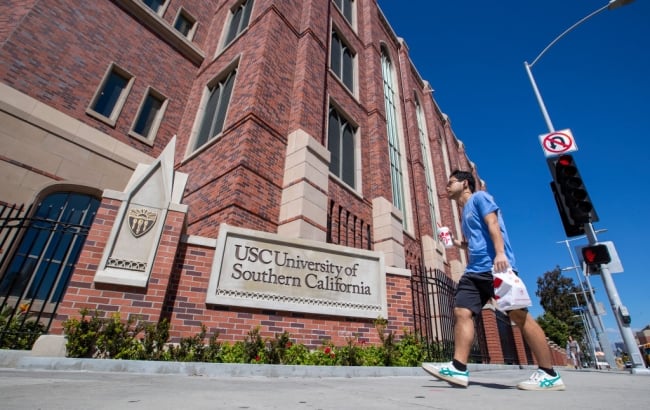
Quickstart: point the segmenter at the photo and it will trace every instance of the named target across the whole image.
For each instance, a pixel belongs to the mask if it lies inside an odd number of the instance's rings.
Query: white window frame
[[[92,98],[89,105],[86,110],[86,113],[91,116],[114,127],[135,81],[135,77],[130,73],[113,62],[110,64]],[[127,80],[127,84],[122,90],[118,98],[113,107],[110,115],[106,116],[94,109],[99,100],[102,95],[110,77],[113,72]]]
[[[357,193],[361,192],[362,180],[360,146],[360,136],[359,138],[360,129],[359,125],[349,117],[341,107],[333,101],[330,101],[328,112],[327,131],[327,145],[329,150],[329,140],[330,136],[329,121],[329,111],[334,110],[340,118],[348,124],[352,129],[353,148],[354,152],[352,154],[354,183],[351,185],[336,173],[329,170],[330,175],[331,175],[345,186],[349,187],[353,191]],[[341,167],[343,158],[340,158],[341,164]]]
[[[357,53],[355,49],[350,46],[350,45],[342,35],[340,29],[339,31],[333,26],[330,39],[333,43],[335,35],[337,37],[341,45],[341,53],[338,57],[341,65],[340,68],[341,72],[338,73],[332,69],[332,53],[333,47],[330,43],[330,61],[329,68],[335,75],[335,76],[344,86],[348,90],[356,97],[358,87],[357,68]],[[351,65],[352,89],[347,85],[342,77],[344,73],[344,61],[343,57],[345,53],[345,49],[349,50],[351,57]]]
[[[182,6],[178,11],[174,19],[172,26],[174,29],[189,40],[192,41],[196,32],[198,24],[197,19],[186,10]],[[182,17],[189,21],[192,25],[190,29],[186,35],[176,29],[176,25],[178,20]]]
[[[250,19],[253,14],[253,9],[255,5],[254,0],[240,0],[234,5],[230,9],[228,16],[228,20],[224,27],[222,34],[222,46],[218,49],[222,50],[226,48],[247,31],[247,30],[250,25]],[[245,26],[239,28],[238,32],[234,36],[231,40],[227,38],[231,28],[236,11],[243,6],[250,7],[248,20]]]
[[[349,2],[351,7],[350,16],[351,20],[346,16],[343,9],[338,3],[340,1],[333,1],[335,6],[343,17],[346,22],[356,31],[356,27],[357,3],[355,0],[340,0],[342,4],[344,2]]]
[[[140,0],[143,5],[153,13],[161,17],[163,16],[167,9],[171,1],[172,0],[166,0],[161,4],[160,9],[156,11],[152,9],[142,0]]]
[[[154,141],[168,105],[168,98],[161,93],[151,87],[147,87],[139,106],[138,110],[128,135],[150,145],[153,146]],[[161,101],[161,105],[157,112],[155,117],[146,136],[135,131],[135,127],[145,106],[146,101],[149,96]]]
[[[232,102],[233,95],[236,88],[237,78],[237,72],[235,72],[235,76],[233,85],[224,117],[224,122],[221,131],[217,134],[208,138],[201,146],[196,146],[198,142],[199,134],[201,130],[204,118],[211,93],[210,88],[219,83],[225,80],[235,71],[238,71],[238,59],[226,67],[221,73],[208,82],[204,88],[192,131],[186,154],[186,159],[188,159],[210,146],[219,139],[223,131],[226,127],[228,116]]]
[[[385,106],[387,138],[391,171],[392,204],[403,213],[403,226],[406,231],[410,232],[413,225],[411,209],[410,185],[408,173],[406,145],[401,130],[405,129],[402,127],[400,105],[401,100],[397,84],[397,73],[386,45],[381,45],[381,64],[384,101]],[[388,61],[388,65],[384,64],[384,60]]]
[[[430,215],[431,219],[433,236],[439,241],[438,235],[436,235],[439,218],[439,205],[437,199],[437,189],[435,185],[435,177],[433,171],[432,153],[429,140],[426,123],[426,117],[422,106],[416,96],[414,99],[419,138],[423,162],[427,192],[427,197],[429,204]]]

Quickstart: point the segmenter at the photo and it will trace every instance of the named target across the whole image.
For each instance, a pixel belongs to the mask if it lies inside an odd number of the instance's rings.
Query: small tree
[[[568,339],[569,331],[569,327],[567,323],[557,319],[553,314],[549,312],[545,312],[543,315],[537,318],[537,322],[544,331],[547,337],[558,345],[563,347]]]
[[[569,334],[578,337],[583,334],[582,324],[574,318],[575,314],[572,308],[576,306],[576,299],[572,293],[579,293],[580,289],[575,284],[572,278],[563,276],[560,268],[557,265],[554,270],[546,272],[543,276],[537,279],[538,288],[535,294],[540,298],[540,304],[545,309],[545,314],[537,320],[549,338],[562,347],[567,341]]]

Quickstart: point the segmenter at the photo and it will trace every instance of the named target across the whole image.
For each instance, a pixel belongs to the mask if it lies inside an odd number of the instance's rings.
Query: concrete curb
[[[428,374],[419,367],[342,366],[275,365],[265,364],[238,364],[216,363],[141,361],[135,360],[89,359],[64,358],[60,357],[32,357],[29,351],[0,350],[0,367],[27,370],[46,370],[112,372],[154,374],[177,374],[191,376],[222,377],[288,377],[313,378],[336,377],[342,378],[365,377],[424,376]],[[527,366],[471,364],[467,366],[470,371],[477,371],[526,368]]]

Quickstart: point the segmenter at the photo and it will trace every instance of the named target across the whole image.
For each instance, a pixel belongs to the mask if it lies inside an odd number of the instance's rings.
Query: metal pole
[[[631,372],[635,374],[650,374],[650,370],[646,369],[631,328],[629,324],[624,323],[621,316],[621,309],[623,306],[610,272],[608,265],[600,265],[600,272],[606,292],[610,301],[612,311],[615,317],[624,343],[633,365]],[[597,239],[596,234],[591,223],[584,224],[586,234],[589,240],[589,244],[593,245],[597,243]]]
[[[631,1],[615,0],[609,0],[607,4],[594,11],[581,19],[564,31],[549,43],[537,56],[530,64],[524,61],[524,65],[537,99],[539,105],[550,133],[554,132],[555,130],[552,123],[533,76],[531,69],[543,55],[561,39],[580,25],[594,16],[609,8],[614,8],[631,3]]]
[[[625,307],[622,304],[608,268],[606,265],[601,265],[601,272],[604,284],[625,345],[632,360],[633,366],[632,373],[639,373],[650,374],[650,370],[643,368],[644,364],[637,346],[631,329],[628,324],[623,323],[621,316],[621,309]],[[574,29],[595,15],[607,9],[611,9],[632,3],[634,0],[609,0],[607,5],[600,8],[578,21],[563,32],[544,48],[540,54],[536,57],[530,65],[524,61],[524,65],[532,86],[549,131],[551,133],[555,131],[549,115],[531,71],[532,66],[559,40]],[[597,244],[597,239],[596,234],[591,223],[588,223],[583,226],[590,245]],[[607,350],[604,345],[603,347],[606,353],[611,349],[611,345]]]
[[[592,319],[584,312],[582,312],[583,317],[583,321],[587,324],[587,328],[585,330],[586,335],[589,343],[590,349],[590,354],[594,362],[594,367],[596,367],[595,363],[597,362],[596,357],[596,343],[593,338],[592,329],[593,331]]]
[[[596,325],[596,333],[601,345],[601,348],[605,355],[607,361],[611,368],[615,368],[616,364],[615,355],[611,344],[607,335],[601,314],[598,309],[594,291],[587,274],[587,269],[586,265],[583,265],[583,275],[585,276],[590,294],[590,301],[591,299],[590,308],[593,304],[593,311],[595,311],[595,318],[594,322]]]
[[[538,103],[543,116],[545,120],[547,126],[550,133],[554,132],[555,130],[539,90],[531,70],[532,65],[530,65],[526,62],[523,62],[530,81]]]
[[[594,329],[600,345],[601,350],[605,353],[605,356],[612,369],[615,365],[615,359],[613,353],[612,347],[607,336],[602,319],[595,304],[595,294],[587,276],[583,269],[582,273],[587,282],[587,287],[592,301],[587,300],[587,306],[589,314],[592,318],[596,318],[594,321]],[[562,242],[564,242],[570,255],[571,260],[580,284],[581,289],[583,293],[586,296],[582,278],[579,270],[572,250],[569,244],[569,239]]]
[[[595,358],[595,349],[592,338],[590,333],[591,329],[585,315],[584,309],[580,309],[578,312],[583,326],[583,339],[586,339],[586,343],[589,349],[590,354]],[[580,308],[583,306],[579,302],[576,291],[571,293],[574,297],[576,302],[576,307]]]

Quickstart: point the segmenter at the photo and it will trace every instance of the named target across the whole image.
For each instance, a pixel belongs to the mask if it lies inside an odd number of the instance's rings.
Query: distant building
[[[637,342],[637,344],[642,345],[649,344],[650,342],[650,325],[648,325],[640,331],[635,334]]]

